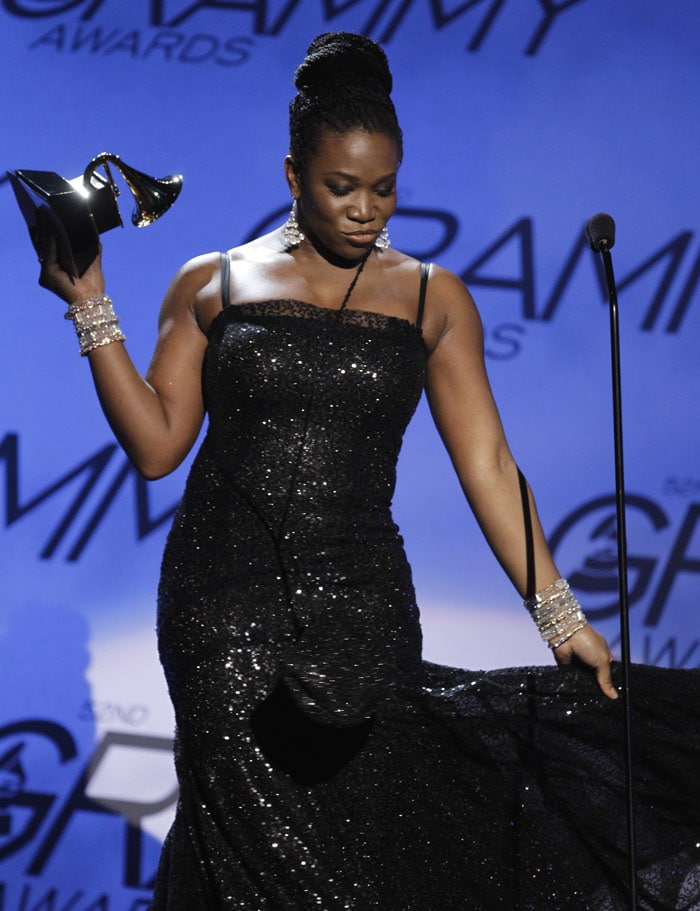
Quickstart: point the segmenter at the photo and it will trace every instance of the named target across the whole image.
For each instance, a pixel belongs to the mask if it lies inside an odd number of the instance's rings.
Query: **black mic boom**
[[[614,246],[615,240],[615,223],[613,219],[609,214],[604,213],[600,213],[591,217],[586,224],[585,233],[588,241],[591,247],[594,252],[600,252],[604,250],[609,250]]]
[[[628,566],[627,555],[622,417],[621,381],[618,308],[611,252],[615,239],[615,222],[608,213],[598,213],[586,222],[585,235],[593,252],[601,254],[609,300],[613,390],[613,416],[614,438],[618,573],[620,608],[620,641],[622,656],[622,687],[627,809],[629,911],[637,911],[637,856],[635,830],[635,810],[632,741],[632,709],[630,688],[631,664],[629,626]]]

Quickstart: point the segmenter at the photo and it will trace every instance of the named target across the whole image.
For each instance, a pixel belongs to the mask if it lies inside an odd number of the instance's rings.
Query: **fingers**
[[[40,206],[36,212],[36,223],[32,234],[38,256],[39,261],[42,265],[47,262],[54,262],[57,258],[57,241],[53,223],[45,208]]]
[[[613,658],[610,656],[606,662],[605,662],[596,669],[596,678],[599,686],[604,695],[611,699],[618,699],[619,695],[613,684],[612,679],[610,665]]]
[[[38,282],[40,286],[54,293],[68,303],[90,296],[104,293],[105,284],[101,261],[101,245],[94,260],[85,272],[80,276],[70,274],[64,267],[60,258],[60,250],[59,239],[54,232],[45,230],[39,235],[37,244],[39,260],[41,267]]]
[[[554,651],[557,663],[561,665],[568,665],[575,661],[579,662],[589,667],[594,672],[599,687],[605,696],[611,699],[617,699],[619,695],[613,684],[611,673],[611,663],[613,658],[606,640],[592,626],[588,625],[576,633],[565,643]]]
[[[55,236],[51,233],[42,235],[40,243],[39,260],[41,267],[39,278],[39,285],[46,288],[51,288],[50,277],[57,265],[57,244]]]
[[[573,653],[571,645],[568,642],[553,650],[554,656],[557,663],[562,666],[567,666],[572,663]]]

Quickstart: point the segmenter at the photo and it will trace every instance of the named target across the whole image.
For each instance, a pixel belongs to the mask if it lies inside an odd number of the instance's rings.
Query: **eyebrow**
[[[352,181],[358,181],[358,176],[341,171],[331,171],[323,174],[324,178],[333,177],[338,177]],[[382,176],[372,182],[375,184],[388,180],[395,179],[397,175],[397,171],[394,171]]]

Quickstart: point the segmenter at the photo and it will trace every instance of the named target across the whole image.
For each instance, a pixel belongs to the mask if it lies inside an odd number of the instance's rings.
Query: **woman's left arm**
[[[448,271],[433,267],[429,284],[426,311],[430,316],[425,328],[431,350],[427,368],[427,396],[435,422],[448,451],[465,495],[492,550],[521,596],[526,594],[527,566],[524,519],[517,466],[509,448],[485,369],[482,325],[474,301],[461,280]],[[604,638],[588,624],[553,651],[559,665],[577,660],[593,668],[601,689],[610,698],[617,698],[610,674],[610,651]],[[560,577],[546,541],[531,492],[528,487],[532,520],[536,590],[541,591]]]

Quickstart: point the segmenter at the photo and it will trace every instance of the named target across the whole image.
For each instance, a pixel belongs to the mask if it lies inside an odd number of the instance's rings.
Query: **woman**
[[[40,281],[66,300],[108,421],[135,466],[149,479],[173,471],[193,445],[206,411],[210,423],[165,549],[159,593],[159,645],[177,718],[178,812],[163,852],[152,909],[367,909],[624,908],[624,797],[618,764],[620,719],[606,641],[590,627],[552,561],[530,496],[511,457],[485,375],[480,322],[470,294],[452,273],[420,263],[389,248],[385,229],[395,207],[402,138],[390,97],[391,77],[382,49],[361,35],[319,35],[294,77],[298,92],[290,107],[290,150],[284,166],[294,205],[287,225],[230,252],[197,257],[182,268],[165,294],[155,355],[145,380],[133,368],[108,297],[99,261],[74,282],[59,269],[49,243]],[[559,664],[583,663],[593,675],[544,669],[479,676],[423,664],[412,578],[389,510],[400,441],[423,387],[469,502],[493,550],[533,613]],[[653,750],[644,754],[645,790],[640,802],[645,908],[699,908],[698,859],[691,856],[691,829],[672,806],[656,807],[667,795],[653,768],[656,747],[673,736],[649,708],[641,723]],[[684,786],[694,778],[681,749],[674,769]],[[680,703],[690,683],[671,674],[673,695]],[[652,669],[641,683],[642,701],[657,679]]]

